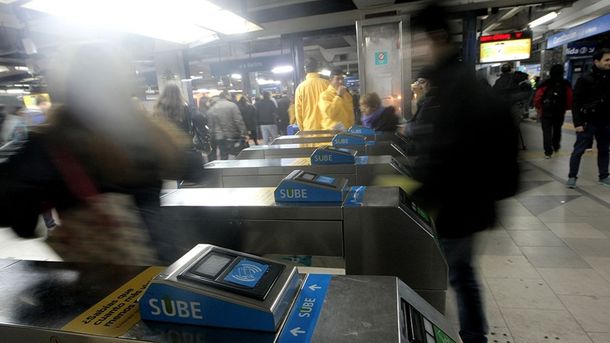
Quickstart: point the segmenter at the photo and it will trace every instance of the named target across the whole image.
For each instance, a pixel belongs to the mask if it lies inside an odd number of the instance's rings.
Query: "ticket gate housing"
[[[85,311],[95,307],[101,299],[105,298],[145,270],[146,266],[112,265],[34,261],[0,259],[0,300],[3,305],[0,314],[0,334],[4,343],[41,342],[61,342],[65,343],[132,342],[176,343],[199,342],[214,343],[235,342],[268,343],[283,342],[280,336],[286,326],[275,332],[253,331],[139,320],[125,328],[125,332],[117,335],[95,334],[72,331],[63,327]],[[384,276],[350,276],[331,276],[322,309],[311,337],[311,342],[365,342],[369,343],[394,342],[430,342],[427,337],[433,332],[435,336],[450,340],[435,340],[439,342],[455,343],[457,335],[444,317],[396,277]],[[307,275],[301,275],[302,280],[306,280]],[[106,320],[111,320],[115,313]]]
[[[309,158],[256,159],[242,160],[218,160],[205,164],[203,178],[200,182],[190,185],[185,185],[182,187],[275,187],[287,175],[296,169],[306,169],[313,172],[326,175],[347,178],[350,185],[372,185],[376,176],[383,175],[409,175],[408,168],[391,156],[362,156],[357,158],[357,164],[340,164],[312,165]]]
[[[399,187],[367,187],[358,206],[346,203],[322,204],[275,203],[274,188],[212,188],[180,189],[162,196],[162,211],[167,227],[178,228],[165,236],[174,256],[168,256],[172,261],[184,254],[196,243],[206,243],[259,255],[269,254],[327,256],[337,256],[343,258],[346,273],[352,275],[390,275],[397,276],[443,313],[447,286],[447,265],[435,238],[435,232],[430,220]]]

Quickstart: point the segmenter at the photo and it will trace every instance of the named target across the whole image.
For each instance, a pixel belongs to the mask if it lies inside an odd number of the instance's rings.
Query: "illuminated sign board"
[[[512,32],[485,36],[481,36],[479,40],[480,44],[480,63],[491,63],[507,61],[521,60],[530,58],[532,42],[531,35],[527,32]]]

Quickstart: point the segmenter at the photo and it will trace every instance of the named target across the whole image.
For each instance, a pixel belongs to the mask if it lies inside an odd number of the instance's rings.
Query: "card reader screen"
[[[254,288],[265,274],[269,268],[268,264],[258,262],[248,259],[244,258],[239,261],[239,263],[234,266],[230,272],[224,277],[224,281],[250,288]]]
[[[329,185],[333,185],[335,181],[335,178],[326,176],[318,176],[316,180],[315,181],[319,183]]]
[[[221,255],[215,254],[211,254],[208,258],[195,269],[195,273],[203,274],[212,277],[216,276],[225,266],[231,262],[231,258]]]
[[[309,181],[313,181],[313,179],[314,179],[316,175],[314,174],[308,173],[304,173],[299,177],[302,179]]]

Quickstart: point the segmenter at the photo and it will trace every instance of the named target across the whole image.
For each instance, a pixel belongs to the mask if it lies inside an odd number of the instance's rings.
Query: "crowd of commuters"
[[[20,105],[10,111],[0,106],[0,143],[23,142],[23,148],[1,167],[0,197],[6,205],[0,208],[0,226],[10,226],[21,237],[34,237],[38,216],[42,213],[49,228],[55,225],[50,210],[56,208],[63,226],[79,229],[82,249],[64,250],[70,241],[64,231],[49,234],[49,240],[67,260],[99,260],[102,255],[108,257],[105,262],[150,264],[172,262],[163,259],[171,248],[163,245],[159,198],[162,179],[196,180],[202,165],[201,152],[206,153],[209,161],[229,158],[252,142],[269,144],[292,124],[302,130],[345,130],[357,123],[377,131],[395,132],[401,123],[395,107],[385,105],[379,95],[373,92],[354,98],[345,85],[342,70],[333,70],[328,80],[320,76],[318,63],[314,58],[305,61],[306,76],[291,98],[286,94],[276,100],[267,91],[252,104],[246,95],[237,99],[225,91],[214,97],[199,99],[197,108],[188,104],[179,85],[166,84],[150,116],[131,99],[124,65],[105,49],[86,47],[74,53],[69,69],[50,75],[51,94],[58,104],[51,109],[48,97],[37,97],[36,107],[26,112]],[[458,51],[452,42],[448,22],[440,8],[432,6],[420,12],[413,20],[413,45],[428,51],[429,64],[411,87],[416,99],[415,113],[408,124],[408,134],[415,155],[409,170],[421,186],[412,194],[417,202],[434,214],[436,232],[449,267],[449,280],[457,295],[461,339],[467,343],[486,343],[487,324],[473,261],[474,234],[495,225],[497,201],[515,194],[518,182],[517,147],[517,123],[523,116],[531,99],[542,125],[545,158],[551,158],[561,147],[561,131],[567,110],[571,109],[577,138],[570,160],[568,187],[575,188],[582,155],[595,138],[598,150],[599,183],[610,186],[608,175],[610,132],[610,49],[600,49],[595,53],[593,71],[579,79],[574,88],[564,78],[562,65],[552,66],[548,80],[536,83],[534,96],[526,74],[513,70],[510,64],[502,65],[502,74],[493,87],[477,78],[474,72],[460,62]],[[87,232],[109,223],[108,217],[113,217],[114,235],[122,229],[132,235],[127,250],[113,255],[99,253],[105,242],[87,243]],[[132,217],[118,210],[111,202],[133,210]],[[102,199],[109,194],[118,194],[130,200]],[[88,229],[80,219],[84,216],[89,218]]]

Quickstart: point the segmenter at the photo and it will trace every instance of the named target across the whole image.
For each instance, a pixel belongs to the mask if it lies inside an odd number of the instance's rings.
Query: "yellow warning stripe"
[[[89,334],[94,334],[113,337],[117,337],[123,335],[137,323],[140,321],[139,305],[137,304],[137,300],[144,291],[151,279],[163,271],[166,267],[150,267],[145,270],[124,284],[112,293],[75,318],[62,328],[63,330]]]

